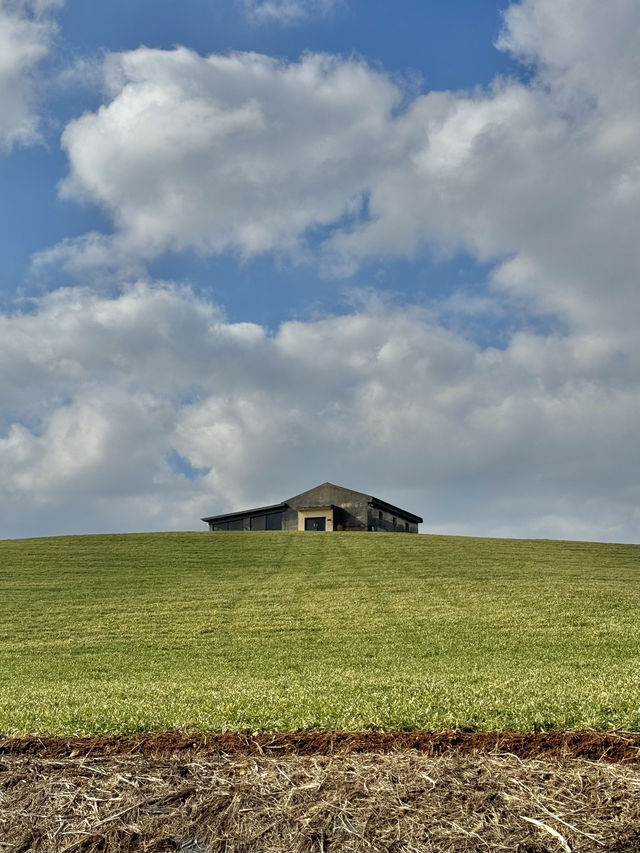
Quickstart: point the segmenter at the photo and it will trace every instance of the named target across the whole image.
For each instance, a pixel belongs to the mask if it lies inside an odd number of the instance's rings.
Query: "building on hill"
[[[203,518],[210,531],[238,530],[363,531],[377,531],[417,533],[421,517],[367,494],[337,486],[327,482],[277,504]]]

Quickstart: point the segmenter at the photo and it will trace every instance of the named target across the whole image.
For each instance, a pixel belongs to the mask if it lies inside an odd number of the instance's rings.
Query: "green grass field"
[[[385,534],[235,533],[231,532],[69,537],[0,541],[0,733],[92,734],[166,730],[341,728],[469,729],[612,728],[637,729],[637,547],[626,545]]]

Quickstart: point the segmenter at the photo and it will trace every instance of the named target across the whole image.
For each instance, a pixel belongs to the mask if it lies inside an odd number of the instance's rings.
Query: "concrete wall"
[[[364,494],[330,484],[324,484],[288,499],[286,503],[294,509],[299,509],[311,507],[325,507],[335,505],[333,524],[333,530],[368,530],[368,498]],[[296,518],[296,525],[291,527],[287,526],[286,529],[298,529]]]
[[[282,528],[283,530],[294,531],[298,530],[298,511],[290,507],[289,507],[284,510],[283,517]]]
[[[395,514],[386,510],[373,507],[369,507],[369,529],[388,532],[401,532],[418,533],[418,525],[404,518],[400,514]]]
[[[300,531],[305,531],[305,519],[315,517],[324,517],[326,526],[325,528],[328,533],[334,529],[334,509],[330,507],[320,507],[312,509],[302,510],[297,510],[298,520],[298,525],[297,529]]]

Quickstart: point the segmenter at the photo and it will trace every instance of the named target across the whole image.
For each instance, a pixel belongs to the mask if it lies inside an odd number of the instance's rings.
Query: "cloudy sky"
[[[485,0],[404,0],[376,5],[361,0],[61,0],[0,0],[0,537],[201,528],[200,516],[281,500],[327,480],[376,495],[424,516],[423,532],[638,542],[639,322],[640,102],[640,5],[634,0],[526,0],[508,5]]]

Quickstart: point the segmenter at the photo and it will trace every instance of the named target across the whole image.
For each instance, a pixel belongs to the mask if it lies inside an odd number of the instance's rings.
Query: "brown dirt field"
[[[0,739],[0,755],[25,755],[51,758],[137,754],[148,756],[157,756],[189,753],[200,756],[230,755],[240,753],[250,755],[313,755],[356,754],[366,752],[386,753],[397,750],[415,750],[430,756],[448,754],[467,755],[491,753],[510,753],[521,758],[551,757],[572,757],[604,762],[635,762],[640,760],[640,733],[617,731],[602,732],[587,730],[518,733],[505,730],[490,732],[469,732],[447,730],[438,732],[370,731],[361,732],[333,731],[264,732],[249,734],[235,732],[187,734],[178,732],[164,732],[136,735],[93,737],[29,737]]]
[[[14,738],[0,741],[0,853],[198,853],[299,852],[470,853],[478,851],[514,851],[518,853],[631,853],[640,849],[640,733],[582,731],[526,734],[442,732],[315,732],[187,735],[178,733],[100,738]]]

